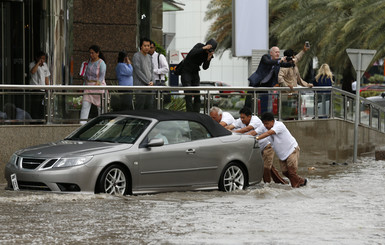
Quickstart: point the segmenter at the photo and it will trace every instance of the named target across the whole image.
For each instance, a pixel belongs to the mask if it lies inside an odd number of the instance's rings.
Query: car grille
[[[51,191],[51,190],[48,186],[43,183],[37,182],[31,182],[19,181],[18,183],[18,187],[22,190],[32,190],[47,191]]]
[[[33,170],[41,166],[42,169],[46,169],[52,167],[58,159],[45,159],[27,158],[22,158],[21,163],[21,168]]]

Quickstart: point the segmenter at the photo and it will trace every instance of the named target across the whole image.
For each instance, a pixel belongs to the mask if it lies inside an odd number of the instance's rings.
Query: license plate
[[[16,174],[12,174],[11,177],[12,186],[15,191],[19,190],[17,179]]]

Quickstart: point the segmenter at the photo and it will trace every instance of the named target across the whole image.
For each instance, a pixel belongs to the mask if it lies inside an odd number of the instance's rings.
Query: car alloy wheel
[[[128,178],[124,170],[120,165],[114,164],[107,168],[103,173],[100,181],[101,191],[102,192],[113,195],[123,195],[127,194],[128,186]]]
[[[228,165],[222,174],[219,185],[219,189],[223,191],[228,192],[238,190],[243,190],[245,186],[245,175],[243,169],[237,164],[233,163],[233,164]]]

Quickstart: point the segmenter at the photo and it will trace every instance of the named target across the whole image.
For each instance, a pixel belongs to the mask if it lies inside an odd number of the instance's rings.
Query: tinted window
[[[97,118],[86,125],[86,126],[76,133],[68,138],[66,139],[75,140],[98,141],[114,142],[119,143],[134,143],[137,139],[147,127],[151,121],[141,119],[119,116],[121,117],[103,117]]]
[[[199,123],[190,121],[189,124],[191,135],[191,140],[197,140],[211,138],[211,136],[205,127]]]

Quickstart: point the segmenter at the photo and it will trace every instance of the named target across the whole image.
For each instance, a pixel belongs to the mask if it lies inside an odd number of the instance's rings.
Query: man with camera
[[[285,57],[286,55],[286,60],[287,62],[292,64],[292,66],[291,67],[287,67],[281,68],[278,74],[278,82],[281,87],[289,87],[291,91],[292,90],[299,85],[310,88],[313,87],[313,84],[308,83],[303,80],[300,75],[300,73],[298,69],[297,64],[301,59],[306,51],[309,50],[310,46],[307,41],[304,46],[303,50],[297,54],[295,55],[293,50],[289,49],[285,50],[284,55]]]
[[[280,49],[276,46],[272,46],[268,54],[264,54],[261,59],[259,65],[257,69],[248,80],[249,80],[249,87],[274,87],[278,82],[278,73],[281,67],[288,67],[293,65],[286,63],[286,57],[280,58]],[[261,113],[266,112],[267,110],[270,95],[267,94],[267,92],[260,92],[259,98],[261,102]],[[252,96],[247,96],[245,103],[246,107],[252,108]]]
[[[181,77],[181,81],[183,86],[200,86],[200,76],[199,78],[200,65],[205,70],[209,69],[211,59],[215,57],[213,55],[218,43],[214,39],[210,39],[206,44],[200,43],[196,44],[190,51],[186,57],[184,61]],[[200,113],[200,107],[201,103],[200,99],[199,90],[195,90],[193,91],[184,91],[187,93],[198,93],[198,95],[185,95],[186,105],[186,110]]]

